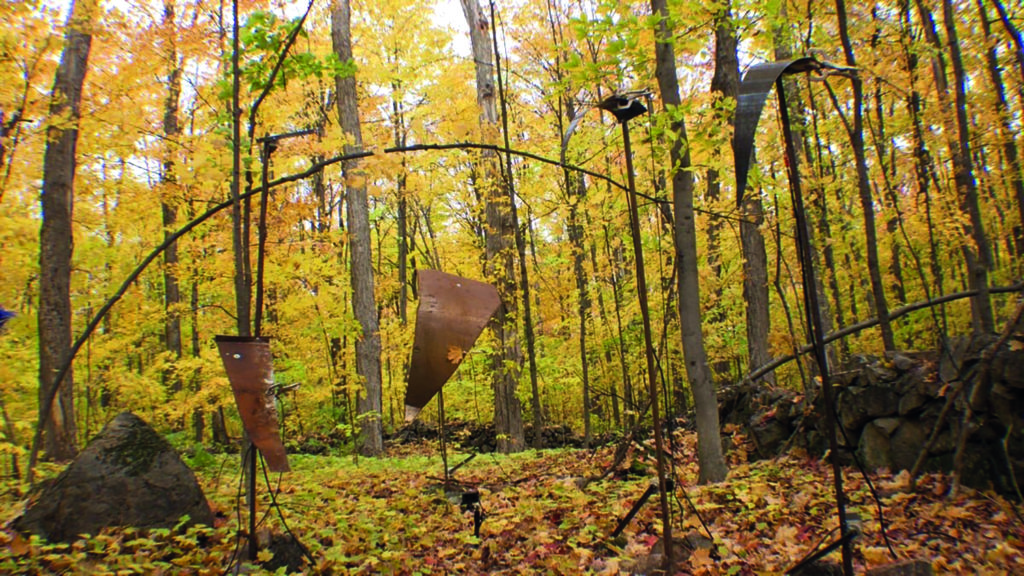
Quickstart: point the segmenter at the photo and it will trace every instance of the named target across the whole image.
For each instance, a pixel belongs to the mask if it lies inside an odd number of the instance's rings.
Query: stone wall
[[[932,433],[937,435],[921,471],[951,471],[965,411],[973,387],[980,386],[974,403],[965,455],[963,483],[981,489],[993,488],[1009,495],[1015,491],[1011,467],[1018,482],[1024,482],[1024,340],[1012,338],[996,352],[989,363],[981,361],[984,350],[995,343],[995,337],[957,340],[941,358],[938,353],[899,353],[880,358],[856,356],[834,377],[842,454],[851,464],[853,452],[868,469],[911,470]],[[793,391],[748,384],[721,391],[720,404],[722,422],[737,425],[754,445],[750,457],[770,457],[796,446],[816,455],[825,453],[823,402],[820,393],[811,403]]]

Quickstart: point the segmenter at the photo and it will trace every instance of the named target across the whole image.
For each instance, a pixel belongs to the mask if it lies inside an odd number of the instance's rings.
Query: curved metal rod
[[[61,383],[67,375],[77,354],[109,311],[124,295],[146,268],[172,244],[215,215],[233,204],[231,199],[214,206],[170,235],[139,263],[117,290],[98,311],[72,345],[69,355],[62,363],[44,400],[40,406],[39,416],[31,448],[26,479],[32,482],[45,425],[51,416],[53,404]],[[383,154],[402,153],[426,150],[472,149],[488,149],[529,158],[575,171],[603,180],[623,190],[625,186],[609,177],[580,167],[569,165],[531,153],[491,145],[475,143],[456,143],[452,144],[422,144],[403,147],[393,147],[383,150]],[[276,179],[267,184],[241,194],[238,199],[248,198],[287,183],[307,178],[329,166],[340,162],[374,156],[375,151],[362,151],[356,153],[340,155],[313,164],[306,170]]]

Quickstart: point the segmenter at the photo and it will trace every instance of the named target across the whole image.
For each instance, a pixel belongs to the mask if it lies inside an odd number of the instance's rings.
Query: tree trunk
[[[970,148],[966,107],[965,76],[956,29],[956,19],[951,2],[943,0],[943,10],[950,58],[954,76],[954,110],[950,111],[949,92],[945,63],[942,54],[942,43],[938,36],[932,14],[921,0],[916,0],[926,38],[936,51],[932,61],[933,73],[949,133],[956,135],[956,140],[949,136],[947,142],[952,160],[955,181],[961,211],[968,216],[968,223],[962,225],[964,234],[974,241],[974,246],[962,246],[968,280],[971,288],[979,292],[971,301],[973,332],[978,333],[990,333],[994,331],[994,321],[988,289],[988,268],[991,262],[991,256],[982,222]],[[948,118],[952,114],[955,118],[955,125],[949,126]]]
[[[719,108],[718,102],[727,99],[735,101],[738,94],[739,78],[736,31],[731,14],[731,0],[725,0],[715,17],[715,67],[710,86],[710,90],[715,101],[712,108],[717,112]],[[718,324],[726,319],[721,303],[723,293],[722,262],[720,239],[724,221],[720,218],[712,216],[707,227],[708,245],[706,250],[708,265],[714,274],[715,279],[713,303],[707,321],[711,324]],[[713,166],[707,170],[707,203],[715,211],[721,196],[720,174],[717,167],[726,149],[723,145],[718,150]],[[729,356],[719,356],[723,359],[715,364],[713,372],[720,377],[725,377],[732,362]],[[717,124],[727,124],[730,128],[734,124],[733,113],[717,118]],[[739,354],[738,349],[725,354]]]
[[[232,247],[234,267],[234,279],[236,310],[236,323],[238,335],[245,337],[251,335],[251,286],[249,273],[248,240],[248,226],[243,224],[243,205],[240,198],[241,190],[241,117],[240,94],[241,88],[239,11],[238,0],[233,0],[232,21],[232,51],[231,55],[232,75],[231,113],[232,123],[232,168],[230,185],[232,202]],[[248,211],[246,210],[246,223]]]
[[[989,292],[988,270],[992,265],[992,257],[981,214],[976,180],[974,176],[973,160],[971,155],[969,125],[967,116],[966,79],[956,27],[957,19],[951,0],[943,0],[943,11],[954,77],[955,104],[957,127],[957,148],[953,158],[956,183],[962,208],[968,213],[970,221],[968,232],[974,242],[974,246],[964,246],[971,288],[980,291],[972,300],[972,314],[975,333],[991,334],[995,332],[995,325]]]
[[[496,284],[502,301],[494,325],[500,344],[492,356],[495,426],[498,437],[498,450],[504,453],[521,451],[525,443],[520,404],[516,394],[522,361],[516,325],[517,302],[513,244],[514,226],[509,197],[501,188],[497,172],[497,157],[492,153],[485,153],[483,159],[484,176],[476,184],[485,188],[485,254],[489,279]],[[481,111],[480,120],[484,142],[495,140],[498,117],[496,105],[497,90],[494,82],[493,55],[489,34],[490,24],[481,12],[477,0],[462,0],[462,5],[469,29],[476,71],[477,100]]]
[[[900,0],[899,5],[901,25],[900,30],[902,47],[910,80],[911,89],[907,99],[907,106],[911,116],[915,175],[918,200],[924,207],[928,237],[930,270],[936,294],[944,294],[944,282],[932,211],[931,183],[934,179],[935,168],[933,160],[924,138],[924,127],[922,117],[922,99],[916,83],[919,58],[917,51],[913,46],[913,26],[911,22],[909,0]],[[937,322],[936,329],[944,339],[946,320],[945,305],[941,305],[941,322]],[[931,289],[922,277],[922,284],[926,295],[930,300]]]
[[[1004,171],[1010,173],[1008,177],[1017,205],[1019,216],[1019,221],[1013,232],[1016,252],[1018,256],[1018,267],[1023,263],[1021,257],[1024,252],[1024,178],[1015,137],[1018,132],[1012,128],[1012,118],[1007,100],[1005,87],[994,44],[989,44],[986,49],[986,58],[989,75],[995,90],[995,108],[999,118],[1003,151],[1007,166]],[[981,0],[976,0],[985,36],[992,40],[992,34],[985,3]],[[1019,34],[1014,36],[1016,42],[1020,41]],[[1005,14],[1005,8],[1001,8],[1000,15]]]
[[[397,268],[399,288],[398,301],[398,308],[399,318],[403,326],[407,321],[407,312],[409,289],[408,268],[410,243],[408,219],[407,176],[406,159],[403,155],[401,159],[402,170],[396,177],[397,219]],[[401,87],[398,80],[393,80],[391,86],[392,90],[391,99],[393,134],[395,146],[404,147],[407,142],[407,129],[405,123],[405,118],[399,94]]]
[[[163,129],[166,140],[162,175],[162,193],[161,204],[165,239],[177,229],[177,205],[175,163],[172,149],[180,132],[178,113],[178,102],[181,90],[181,72],[176,47],[175,9],[173,0],[164,0],[164,31],[168,49],[167,57],[169,62],[168,91],[164,109]],[[181,297],[178,276],[178,248],[176,240],[170,244],[164,252],[164,302],[165,308],[164,331],[165,347],[174,362],[164,372],[164,384],[174,392],[182,390],[182,383],[176,362],[182,358],[182,340],[180,310]]]
[[[683,120],[673,121],[672,128],[676,135],[670,151],[672,189],[675,214],[675,245],[679,292],[678,301],[685,363],[695,403],[698,437],[699,479],[700,483],[719,482],[725,479],[728,469],[722,452],[716,394],[711,377],[701,329],[700,303],[698,277],[695,216],[693,203],[694,183],[690,165],[689,150],[683,144],[688,141]],[[666,0],[651,0],[652,12],[660,17],[655,47],[656,53],[656,75],[664,107],[674,114],[680,105],[679,89],[672,36],[667,24],[668,10]]]
[[[905,231],[899,197],[893,184],[898,176],[896,154],[897,143],[895,137],[888,137],[886,129],[886,116],[883,98],[883,88],[881,83],[876,83],[873,93],[876,127],[871,133],[885,188],[886,209],[890,214],[886,221],[886,231],[890,238],[890,288],[897,302],[903,304],[907,300],[903,269],[903,254],[900,242],[896,238],[897,231]],[[878,6],[871,10],[876,23],[870,46],[873,51],[879,50],[882,37],[882,19],[878,13]],[[888,117],[892,118],[894,111],[890,104]],[[913,246],[907,244],[913,258]]]
[[[620,395],[619,388],[615,381],[614,376],[608,376],[609,372],[608,368],[613,362],[611,347],[607,343],[611,338],[610,335],[602,345],[604,362],[602,371],[605,376],[604,381],[608,382],[610,401],[614,425],[617,430],[622,426],[622,414],[620,406]],[[601,325],[605,326],[608,334],[612,333],[602,288],[598,285],[596,288],[598,311],[600,323],[595,323],[595,336]],[[589,246],[590,261],[595,280],[599,280],[601,274],[597,259],[597,239],[592,237]],[[589,229],[592,225],[589,214],[585,212],[586,225]],[[623,382],[625,382],[625,372],[623,372]]]
[[[573,260],[573,270],[577,291],[577,313],[579,324],[579,333],[578,342],[582,371],[584,431],[584,448],[589,449],[592,441],[592,425],[591,421],[593,409],[587,350],[587,326],[591,303],[584,266],[585,251],[583,227],[581,222],[580,207],[586,196],[586,184],[580,176],[574,180],[566,174],[566,183],[570,200],[569,228],[568,233],[572,246]]]
[[[805,160],[808,165],[812,165],[810,152],[805,144],[806,124],[806,116],[800,105],[800,90],[793,76],[784,76],[783,81],[790,118],[794,130],[800,137],[793,138],[797,158]],[[814,266],[820,272],[814,276],[817,282],[813,289],[817,291],[822,308],[822,317],[825,333],[831,332],[834,324],[833,310],[826,293],[824,279],[827,274],[822,274],[822,259],[826,260],[823,268],[830,271],[836,269],[831,262],[833,258],[830,243],[825,242],[822,250],[813,250]],[[788,27],[788,16],[785,3],[780,3],[776,22],[771,30],[775,59],[781,61],[793,58],[792,43]],[[818,218],[820,230],[816,232],[813,227],[808,227],[809,241],[813,246],[817,245],[815,235],[831,238],[825,196],[820,186],[816,185],[807,192],[812,199],[812,204],[817,203],[820,207]],[[838,291],[833,289],[836,315],[841,317],[842,309]],[[839,364],[835,349],[830,346],[828,352],[830,361]],[[811,362],[811,370],[817,370],[817,366]]]
[[[199,281],[193,276],[190,286],[190,300],[191,346],[192,358],[198,359],[201,355],[201,349],[199,331]],[[203,406],[197,406],[193,412],[193,430],[195,442],[202,444],[205,432],[205,411]],[[198,394],[201,388],[201,371],[193,372],[190,387],[193,393]]]
[[[772,361],[768,340],[770,328],[767,258],[764,238],[760,230],[764,220],[762,203],[760,194],[749,192],[745,195],[741,208],[740,237],[743,256],[743,293],[746,304],[746,326],[748,361],[748,372]],[[770,372],[762,378],[767,383],[772,385],[775,381],[774,372]]]
[[[523,324],[527,347],[527,356],[531,386],[532,423],[535,431],[534,440],[534,448],[542,448],[543,441],[542,434],[545,420],[539,388],[534,328],[528,268],[526,254],[526,242],[524,230],[519,221],[516,200],[514,172],[511,154],[506,154],[506,161],[504,165],[503,189],[506,194],[507,210],[510,221],[519,267],[518,283],[522,296]],[[509,131],[507,103],[502,75],[501,60],[499,55],[495,53],[496,75],[499,100],[501,104],[501,124],[505,149],[511,148]],[[527,226],[531,231],[531,249],[536,264],[535,241],[532,234],[531,215],[527,209]],[[491,28],[492,48],[497,49],[497,31]],[[491,17],[494,18],[494,6],[492,2],[491,7]],[[506,235],[509,230],[502,230]],[[583,367],[585,375],[587,366]],[[507,266],[515,262],[507,262]]]
[[[81,97],[91,43],[91,31],[97,11],[97,0],[80,0],[73,3],[66,29],[64,48],[56,74],[49,113],[49,123],[44,161],[41,201],[43,215],[40,233],[40,289],[38,317],[40,365],[40,412],[56,386],[57,394],[44,425],[44,453],[48,458],[59,461],[73,458],[77,452],[77,427],[75,418],[73,388],[73,373],[70,369],[62,382],[53,382],[55,374],[69,357],[72,337],[72,319],[70,295],[71,263],[73,247],[72,226],[73,196]]]
[[[382,405],[381,344],[374,292],[369,215],[365,176],[358,161],[350,161],[343,164],[348,199],[347,212],[351,260],[351,278],[354,314],[362,329],[362,335],[356,342],[356,369],[364,384],[366,394],[359,399],[358,408],[360,416],[363,454],[378,455],[383,452],[383,439],[381,415]],[[339,121],[346,138],[344,153],[350,154],[362,150],[362,139],[357,104],[356,82],[354,76],[336,77],[337,101]],[[332,42],[335,53],[343,63],[352,60],[351,15],[349,0],[335,0],[331,8]]]
[[[621,251],[617,245],[615,252],[611,248],[609,225],[605,223],[603,230],[605,257],[610,267],[608,282],[612,286],[617,338],[613,338],[618,343],[618,355],[623,383],[623,405],[626,427],[632,430],[635,424],[637,412],[637,401],[633,391],[626,350],[625,335],[621,311],[623,298],[620,292],[620,286],[626,285],[626,274],[620,265],[621,259]]]
[[[891,325],[878,254],[878,245],[874,206],[864,144],[863,109],[863,88],[860,76],[855,74],[851,79],[854,99],[853,104],[854,121],[849,133],[855,159],[858,189],[863,216],[868,268],[872,294],[881,332],[884,349],[888,352],[895,350],[894,334]],[[856,68],[857,64],[848,32],[845,0],[836,0],[836,7],[840,36],[847,66]]]
[[[573,263],[573,274],[575,279],[577,294],[577,317],[579,325],[578,345],[581,365],[584,435],[584,448],[589,449],[592,441],[592,395],[587,352],[587,328],[591,302],[584,264],[586,252],[583,221],[581,206],[585,201],[587,190],[586,183],[582,177],[565,170],[563,174],[565,187],[569,205],[568,228],[568,237],[572,247]],[[566,95],[562,103],[565,118],[571,121],[577,114],[572,96]],[[559,132],[564,133],[561,114],[558,121]]]

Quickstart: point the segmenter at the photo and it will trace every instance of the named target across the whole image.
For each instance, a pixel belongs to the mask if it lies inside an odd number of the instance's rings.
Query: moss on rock
[[[141,419],[135,417],[128,420],[126,424],[127,429],[123,441],[104,450],[103,456],[123,468],[128,476],[134,477],[149,471],[157,457],[161,454],[171,450],[168,442],[158,434]]]

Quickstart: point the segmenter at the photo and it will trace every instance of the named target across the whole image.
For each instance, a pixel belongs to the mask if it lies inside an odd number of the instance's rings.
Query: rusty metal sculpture
[[[215,340],[232,388],[243,424],[250,439],[263,455],[269,470],[276,472],[286,472],[290,469],[278,425],[278,418],[273,391],[273,369],[268,337],[215,336]]]
[[[407,422],[412,421],[450,378],[497,310],[501,302],[496,288],[488,284],[434,270],[421,269],[417,272],[420,300],[417,312],[412,358],[409,370],[405,418]]]

